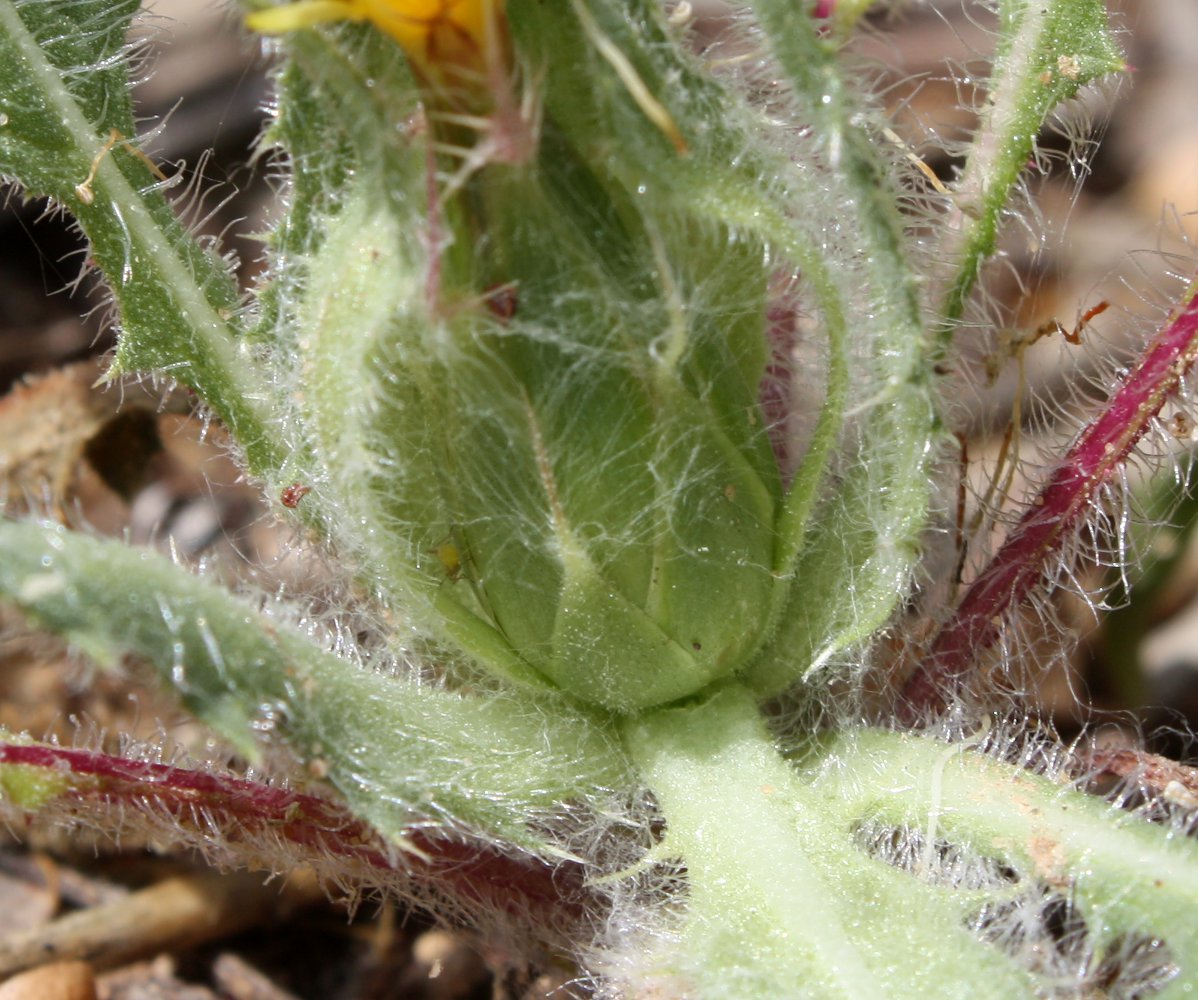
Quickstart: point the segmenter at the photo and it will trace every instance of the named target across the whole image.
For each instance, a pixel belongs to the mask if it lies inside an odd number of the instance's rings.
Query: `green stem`
[[[965,168],[953,191],[954,211],[944,226],[936,258],[948,269],[934,293],[939,300],[940,333],[942,341],[952,334],[986,260],[995,252],[1000,223],[1034,151],[1036,138],[1051,111],[1096,77],[1125,68],[1107,28],[1107,12],[1101,0],[1054,0],[1050,3],[1006,0],[1000,6],[1003,35],[989,84],[989,93]]]
[[[853,828],[842,823],[833,802],[802,782],[777,750],[752,699],[741,687],[727,687],[703,701],[651,713],[625,724],[625,743],[667,822],[665,837],[657,854],[680,860],[686,871],[689,904],[672,941],[649,964],[669,979],[661,986],[688,996],[898,998],[948,995],[949,983],[975,983],[975,996],[1030,996],[1031,982],[1006,956],[982,944],[963,928],[968,906],[977,901],[928,885],[873,858],[855,844]]]
[[[963,845],[1012,869],[1022,881],[1040,883],[1065,894],[1086,920],[1097,955],[1139,936],[1165,944],[1181,968],[1164,996],[1189,995],[1198,985],[1198,847],[1194,841],[1041,775],[1014,769],[959,745],[946,745],[923,735],[865,731],[840,738],[824,751],[823,761],[836,761],[819,786],[840,804],[846,825],[864,821],[935,831],[930,837]]]

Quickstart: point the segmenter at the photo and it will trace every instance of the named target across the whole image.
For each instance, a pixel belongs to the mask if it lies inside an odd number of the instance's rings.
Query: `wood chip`
[[[4,872],[0,872],[0,936],[26,930],[32,926],[44,924],[53,916],[58,904],[58,897],[51,886]]]
[[[17,975],[0,985],[0,1000],[96,1000],[97,995],[94,975],[90,966],[85,962],[68,961],[54,963]]]
[[[98,1000],[229,1000],[204,986],[182,980],[176,974],[175,963],[169,956],[163,955],[150,962],[137,963],[97,977]]]
[[[223,996],[227,996],[231,1000],[296,1000],[295,995],[274,983],[263,973],[235,954],[228,951],[218,956],[213,964],[212,973],[213,981]]]
[[[87,960],[102,968],[112,968],[148,955],[192,947],[278,918],[283,913],[321,898],[313,886],[297,888],[264,885],[262,874],[204,872],[169,878],[114,903],[73,913],[48,924],[0,941],[0,977],[52,961]]]

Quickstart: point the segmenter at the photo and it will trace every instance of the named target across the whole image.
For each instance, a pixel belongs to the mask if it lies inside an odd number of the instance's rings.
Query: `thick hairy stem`
[[[701,702],[656,711],[625,726],[626,743],[664,815],[667,831],[656,855],[677,859],[685,867],[689,903],[674,938],[652,962],[665,991],[696,997],[744,997],[895,998],[951,995],[951,983],[971,981],[975,996],[1012,997],[1032,994],[1025,972],[966,932],[964,917],[973,900],[954,897],[870,857],[855,841],[853,825],[844,823],[838,804],[799,779],[791,765],[778,752],[750,695],[742,688],[730,686]]]

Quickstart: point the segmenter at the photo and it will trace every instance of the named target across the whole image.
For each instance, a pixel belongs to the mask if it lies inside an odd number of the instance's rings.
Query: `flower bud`
[[[483,304],[453,318],[440,336],[431,335],[408,356],[423,354],[422,370],[439,370],[431,417],[444,448],[434,464],[444,486],[461,570],[442,585],[494,627],[520,659],[559,688],[606,708],[626,712],[682,698],[741,668],[763,639],[781,582],[773,574],[774,524],[782,488],[756,397],[765,357],[765,273],[760,248],[678,218],[665,219],[655,239],[625,231],[617,193],[605,208],[585,174],[571,173],[556,190],[546,157],[538,169],[494,168],[480,175],[475,223],[485,219],[488,237],[477,244],[474,272],[484,271],[483,288],[501,284],[515,290],[516,307],[500,316]],[[657,267],[671,270],[656,283],[643,278]],[[568,163],[568,152],[557,151],[553,164]]]

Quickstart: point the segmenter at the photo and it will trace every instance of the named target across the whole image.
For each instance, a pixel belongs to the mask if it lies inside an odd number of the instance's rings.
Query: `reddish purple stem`
[[[404,838],[419,854],[409,850],[395,857],[372,828],[335,803],[320,797],[226,775],[201,772],[157,763],[133,761],[99,752],[34,744],[0,743],[0,763],[38,768],[73,779],[61,797],[73,804],[110,809],[117,803],[168,812],[181,827],[198,831],[195,813],[201,809],[207,821],[216,823],[231,844],[251,833],[269,833],[316,860],[330,855],[374,870],[381,882],[398,870],[419,877],[434,878],[440,891],[454,894],[468,911],[483,905],[500,908],[514,914],[537,914],[548,923],[578,915],[582,890],[582,875],[570,867],[514,858],[485,847],[416,829]]]
[[[792,395],[795,376],[793,360],[798,339],[797,318],[797,305],[784,293],[770,306],[767,316],[768,343],[770,355],[758,387],[758,397],[770,442],[784,484],[788,487],[794,472],[795,458],[792,445],[793,435],[788,419],[795,404]]]
[[[1135,368],[1114,392],[1102,414],[1083,431],[987,566],[971,584],[952,616],[936,635],[926,657],[902,687],[900,714],[908,724],[945,707],[951,694],[976,661],[977,654],[997,641],[1007,614],[1048,577],[1047,566],[1103,485],[1110,482],[1169,397],[1176,392],[1198,353],[1198,297],[1191,297],[1154,339]]]

